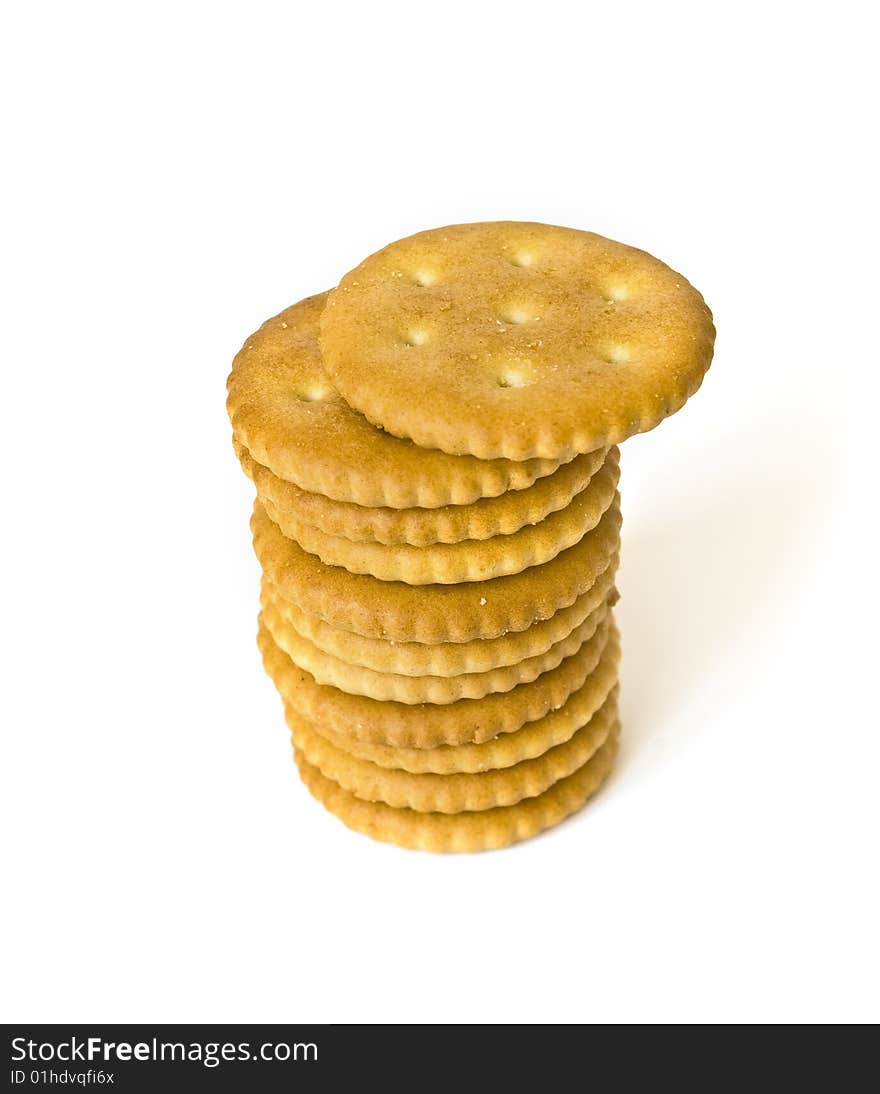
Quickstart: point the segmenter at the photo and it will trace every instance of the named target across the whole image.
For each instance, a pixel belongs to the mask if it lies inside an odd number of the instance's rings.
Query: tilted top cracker
[[[452,226],[418,233],[381,249],[344,277],[330,295],[320,321],[323,364],[341,395],[375,425],[424,447],[487,459],[568,459],[650,429],[681,407],[698,388],[711,361],[715,334],[711,314],[699,293],[679,274],[646,253],[592,233],[534,223],[492,222]]]

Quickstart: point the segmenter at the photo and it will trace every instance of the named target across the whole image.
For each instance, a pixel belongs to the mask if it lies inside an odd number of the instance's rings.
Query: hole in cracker
[[[425,287],[433,285],[437,279],[435,274],[427,270],[420,270],[415,273],[413,277],[414,283],[420,286]]]
[[[616,284],[606,288],[606,300],[611,304],[628,299],[630,295],[628,287],[622,284]]]
[[[614,344],[606,348],[603,355],[605,361],[609,363],[619,364],[628,362],[631,358],[631,354],[627,346],[619,344]]]
[[[416,347],[425,344],[428,340],[428,336],[426,332],[422,330],[412,330],[403,335],[403,341],[406,346],[411,347]]]
[[[538,317],[533,314],[531,310],[518,306],[512,306],[501,312],[499,317],[499,321],[513,325],[521,325],[536,320]]]
[[[299,400],[305,402],[314,402],[321,401],[327,398],[331,393],[330,389],[317,384],[300,389],[297,393]]]
[[[511,368],[498,375],[497,380],[498,386],[502,388],[517,388],[526,386],[531,382],[529,377],[519,370]]]
[[[528,267],[534,265],[534,257],[527,252],[518,252],[509,259],[514,266],[523,267]]]

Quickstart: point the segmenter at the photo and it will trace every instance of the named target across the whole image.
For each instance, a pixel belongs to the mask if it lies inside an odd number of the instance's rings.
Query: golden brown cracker
[[[680,275],[647,253],[589,232],[534,223],[496,222],[458,225],[422,232],[382,248],[345,276],[330,295],[320,321],[322,352],[327,372],[350,405],[395,436],[409,438],[425,448],[492,459],[562,459],[620,442],[633,434],[651,429],[681,406],[697,390],[711,361],[715,334],[711,314],[699,293]]]
[[[511,733],[505,733],[479,744],[444,745],[433,748],[399,748],[357,740],[330,728],[327,724],[313,725],[331,744],[353,756],[387,768],[439,775],[481,772],[509,767],[534,758],[569,739],[587,723],[613,693],[616,699],[620,649],[617,633],[612,630],[595,669],[561,707]],[[289,725],[292,719],[302,720],[289,703],[284,702]]]
[[[319,649],[290,625],[276,607],[265,585],[261,601],[262,611],[261,620],[277,643],[297,666],[309,672],[319,684],[331,686],[350,694],[370,697],[376,700],[401,702],[408,705],[433,704],[450,704],[462,699],[478,699],[491,693],[506,692],[555,668],[591,638],[606,616],[607,605],[601,605],[567,636],[544,652],[515,664],[477,673],[467,673],[454,676],[408,676],[395,673],[383,673],[359,666],[350,665]]]
[[[537,623],[525,630],[485,640],[478,639],[468,642],[431,644],[398,642],[369,638],[332,626],[319,618],[302,611],[271,588],[274,605],[289,624],[318,648],[344,662],[387,673],[393,672],[409,676],[454,676],[466,673],[482,672],[517,663],[545,652],[556,643],[566,637],[606,600],[613,606],[618,597],[614,584],[617,566],[616,554],[590,588],[566,608],[561,609],[548,619]]]
[[[579,456],[523,489],[511,489],[498,496],[482,498],[468,505],[450,505],[434,508],[411,508],[370,507],[334,500],[321,494],[303,490],[294,483],[279,478],[252,457],[235,435],[232,442],[244,471],[254,482],[261,498],[272,504],[279,517],[278,522],[287,535],[296,535],[285,526],[283,514],[295,513],[298,522],[315,528],[328,535],[340,536],[353,541],[424,546],[440,543],[452,544],[467,540],[485,540],[498,535],[509,535],[562,509],[587,486],[604,461],[607,450],[602,449]]]
[[[318,616],[334,626],[369,637],[406,642],[436,643],[496,638],[504,634],[521,631],[567,607],[591,586],[618,548],[621,517],[617,498],[596,526],[577,543],[540,568],[490,580],[453,585],[411,586],[401,582],[383,582],[369,575],[353,575],[341,567],[328,566],[283,535],[257,500],[251,522],[255,552],[267,576],[280,594],[303,611]]]
[[[389,745],[396,748],[433,748],[438,746],[485,742],[501,734],[513,732],[559,708],[580,688],[599,663],[614,626],[612,612],[597,629],[593,637],[555,669],[509,691],[443,705],[426,704],[411,705],[351,695],[331,686],[318,684],[310,673],[297,667],[277,644],[263,625],[258,631],[258,643],[266,670],[284,700],[308,720],[360,741]]]
[[[581,808],[608,777],[616,751],[618,736],[615,731],[583,766],[536,797],[528,798],[513,805],[456,814],[422,813],[407,809],[398,809],[379,802],[364,801],[325,777],[302,756],[294,753],[301,778],[313,796],[350,828],[376,839],[408,848],[437,852],[471,852],[500,848],[531,837],[559,823]]]
[[[514,574],[545,563],[576,543],[597,524],[603,514],[614,501],[619,475],[618,450],[612,447],[603,466],[593,477],[587,488],[576,495],[570,503],[534,525],[526,525],[514,533],[481,540],[467,540],[452,544],[436,544],[422,547],[371,543],[328,534],[300,520],[296,511],[281,511],[267,496],[260,497],[266,512],[286,536],[297,541],[304,550],[319,557],[325,564],[340,566],[352,573],[367,574],[384,581],[399,581],[411,585],[453,584],[488,580]]]
[[[235,434],[257,462],[303,489],[340,501],[367,506],[426,507],[465,504],[525,487],[558,468],[558,460],[488,461],[425,450],[374,427],[337,392],[324,367],[318,344],[318,322],[327,294],[304,299],[271,319],[248,339],[235,358],[228,381],[227,409]]]
[[[322,774],[363,800],[383,802],[396,808],[408,808],[418,812],[452,814],[512,805],[524,799],[537,796],[587,762],[601,746],[617,723],[617,697],[608,700],[592,718],[566,741],[533,758],[505,768],[478,773],[437,774],[415,773],[384,767],[354,756],[333,744],[314,725],[286,710],[293,745],[309,763],[318,768]]]

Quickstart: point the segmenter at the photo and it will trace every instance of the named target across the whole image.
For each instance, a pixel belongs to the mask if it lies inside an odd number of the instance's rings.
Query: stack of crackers
[[[502,222],[448,227],[408,237],[367,258],[331,291],[299,302],[264,324],[238,352],[227,387],[236,454],[258,492],[250,527],[263,574],[258,642],[266,669],[282,698],[301,778],[312,794],[351,828],[403,846],[438,851],[493,849],[532,836],[577,811],[606,778],[617,747],[619,640],[613,613],[620,535],[618,443],[678,410],[699,385],[711,360],[715,333],[709,309],[685,279],[648,254],[590,233],[531,223]]]

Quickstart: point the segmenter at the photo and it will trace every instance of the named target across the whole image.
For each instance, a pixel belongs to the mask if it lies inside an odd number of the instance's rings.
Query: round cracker
[[[578,770],[557,782],[542,794],[511,805],[487,810],[453,814],[423,813],[362,800],[324,776],[300,754],[294,753],[301,779],[314,797],[350,828],[379,840],[407,848],[438,852],[470,852],[500,848],[531,837],[559,823],[581,808],[608,777],[617,748],[618,734],[614,731],[596,753]]]
[[[270,590],[275,606],[290,625],[319,649],[347,663],[386,673],[393,672],[408,676],[451,676],[486,671],[516,663],[543,653],[568,635],[607,599],[612,606],[618,598],[614,585],[618,556],[614,556],[605,570],[597,577],[592,586],[569,606],[524,631],[503,635],[493,639],[456,643],[403,643],[369,638],[332,626],[319,618],[304,612],[278,594],[274,587]]]
[[[412,705],[352,695],[330,686],[318,684],[310,673],[297,667],[276,643],[267,629],[261,625],[258,632],[258,643],[266,670],[283,699],[308,720],[360,741],[400,748],[428,749],[439,746],[486,742],[502,734],[511,733],[559,708],[580,688],[599,663],[611,633],[617,633],[610,612],[593,637],[555,669],[541,675],[533,682],[520,685],[509,692],[491,694],[479,699],[464,699],[445,705]]]
[[[321,347],[327,371],[346,400],[376,425],[424,447],[485,458],[564,460],[650,429],[682,406],[698,388],[711,361],[715,334],[711,314],[699,293],[682,276],[644,252],[589,232],[534,223],[499,222],[457,225],[419,233],[382,248],[345,276],[329,297],[321,321]]]
[[[356,757],[335,746],[312,725],[303,719],[288,715],[288,723],[294,748],[324,775],[361,799],[424,813],[454,814],[512,805],[524,799],[535,797],[585,764],[604,743],[618,720],[616,697],[607,701],[599,711],[567,741],[553,747],[537,757],[506,768],[477,773],[443,774],[412,773],[398,769],[390,769]]]
[[[607,450],[601,449],[579,456],[525,489],[510,490],[499,496],[482,498],[468,505],[451,505],[430,509],[415,507],[400,509],[372,507],[337,501],[320,494],[304,490],[293,483],[279,478],[252,457],[245,446],[234,435],[233,444],[244,471],[253,481],[261,498],[272,503],[280,518],[278,522],[287,535],[293,534],[285,526],[283,514],[294,513],[298,522],[316,528],[327,535],[340,536],[350,540],[390,545],[403,544],[421,547],[440,543],[452,544],[467,540],[485,540],[498,535],[509,535],[562,509],[587,486],[604,461]]]
[[[262,567],[279,594],[309,614],[316,615],[333,625],[365,636],[403,642],[438,643],[489,639],[524,630],[569,605],[590,587],[618,549],[621,518],[618,498],[593,530],[542,567],[509,576],[455,585],[411,586],[401,582],[383,582],[369,575],[353,575],[341,567],[328,566],[283,534],[256,500],[251,523],[255,551]]]
[[[227,409],[235,434],[255,458],[280,478],[333,499],[365,506],[430,507],[469,503],[528,486],[558,468],[559,460],[484,461],[470,457],[452,457],[439,451],[426,451],[375,428],[343,400],[325,371],[318,346],[318,320],[326,298],[323,294],[301,301],[266,322],[245,343],[234,360],[228,383]]]
[[[612,631],[597,666],[578,690],[571,695],[561,707],[511,733],[503,734],[482,743],[419,749],[396,748],[357,740],[348,735],[339,733],[325,724],[309,723],[330,743],[351,755],[382,767],[406,771],[416,774],[448,774],[477,773],[510,767],[541,755],[550,749],[568,740],[589,721],[610,695],[617,692],[620,649],[616,634]],[[286,700],[284,704],[287,718],[302,719]]]
[[[269,590],[264,587],[261,597],[262,621],[277,643],[297,666],[309,672],[319,684],[331,686],[350,694],[364,696],[381,701],[395,701],[409,705],[430,704],[445,705],[464,699],[478,699],[492,693],[507,692],[555,668],[574,653],[593,636],[607,613],[607,604],[602,604],[568,635],[543,653],[514,664],[479,673],[470,673],[449,677],[427,676],[406,676],[395,673],[381,673],[359,666],[352,666],[320,650],[293,628],[274,605]]]
[[[604,465],[593,477],[586,489],[577,494],[569,504],[536,524],[524,526],[514,533],[477,541],[469,540],[451,544],[437,544],[423,547],[356,542],[341,536],[330,535],[300,520],[297,511],[282,511],[267,497],[260,498],[267,513],[285,534],[328,565],[340,566],[354,574],[368,574],[382,581],[400,581],[410,585],[451,584],[488,580],[518,573],[531,567],[543,565],[580,540],[586,532],[593,528],[614,500],[619,476],[618,448],[612,448]]]

